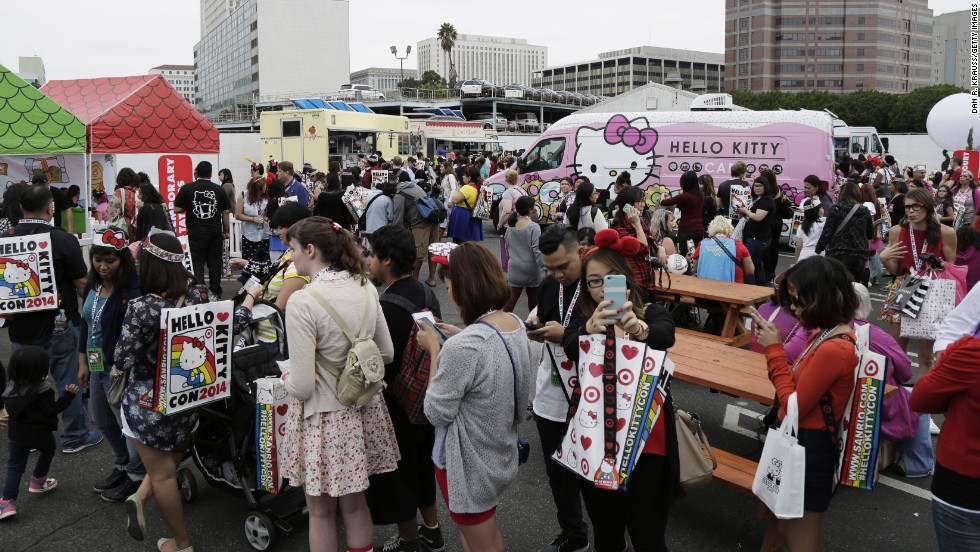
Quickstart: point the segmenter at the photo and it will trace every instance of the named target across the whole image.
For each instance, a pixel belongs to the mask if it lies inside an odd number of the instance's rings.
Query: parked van
[[[588,113],[573,114],[558,121],[541,134],[515,163],[524,188],[539,200],[539,211],[546,216],[558,198],[560,178],[587,175],[600,191],[607,191],[613,200],[612,185],[620,172],[629,171],[633,185],[646,190],[647,201],[653,206],[662,196],[679,194],[679,177],[688,170],[711,175],[717,185],[730,178],[731,165],[738,161],[746,162],[749,179],[767,167],[774,172],[783,191],[798,204],[803,200],[803,178],[812,173],[830,183],[834,182],[833,118],[823,111],[783,111]],[[487,180],[496,193],[502,193],[504,176],[502,171]]]

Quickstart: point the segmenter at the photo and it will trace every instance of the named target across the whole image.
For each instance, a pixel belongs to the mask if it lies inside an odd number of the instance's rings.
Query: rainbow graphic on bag
[[[215,383],[216,373],[213,354],[207,349],[203,340],[184,336],[176,336],[172,342],[170,360],[170,371],[172,375],[186,377],[186,387],[199,387]]]
[[[28,264],[22,260],[4,257],[0,257],[0,285],[8,288],[14,297],[35,297],[41,295],[41,289],[38,274],[32,270]]]

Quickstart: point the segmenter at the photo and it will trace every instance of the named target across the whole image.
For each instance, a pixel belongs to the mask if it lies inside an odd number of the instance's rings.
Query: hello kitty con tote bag
[[[795,391],[788,399],[786,407],[786,415],[779,429],[769,429],[751,490],[773,513],[779,519],[793,519],[802,518],[804,511],[804,496],[806,461],[804,447],[798,444],[797,438],[799,421],[797,397]]]

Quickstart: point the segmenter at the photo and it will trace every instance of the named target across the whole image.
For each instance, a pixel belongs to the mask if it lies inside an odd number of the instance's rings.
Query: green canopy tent
[[[80,187],[80,198],[89,198],[86,156],[86,127],[83,122],[5,67],[0,64],[0,188],[4,190],[11,185],[30,180],[35,174],[44,173],[53,185],[64,188],[74,184]],[[86,214],[83,208],[80,213],[81,228],[74,228],[74,233],[84,234]]]

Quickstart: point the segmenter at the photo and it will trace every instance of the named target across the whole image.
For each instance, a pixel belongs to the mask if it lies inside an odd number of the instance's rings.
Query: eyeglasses
[[[598,288],[603,286],[604,282],[604,280],[600,278],[596,279],[588,279],[586,280],[586,284],[591,288]]]
[[[924,210],[924,206],[920,203],[916,203],[914,204],[905,204],[905,207],[906,211],[913,212],[920,212]]]

